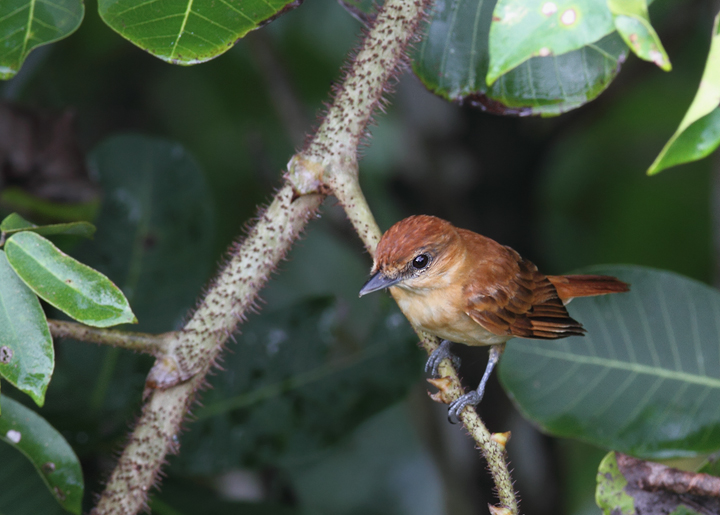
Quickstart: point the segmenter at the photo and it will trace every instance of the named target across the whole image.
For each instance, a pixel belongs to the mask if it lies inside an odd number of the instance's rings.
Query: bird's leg
[[[432,352],[425,365],[425,371],[430,373],[433,377],[438,377],[438,368],[442,359],[449,358],[453,364],[457,369],[460,365],[460,358],[452,354],[449,349],[451,342],[448,340],[443,340],[437,349]]]
[[[486,384],[506,345],[504,344],[492,345],[489,353],[489,357],[487,365],[480,383],[477,389],[462,396],[450,404],[448,415],[449,420],[454,423],[458,421],[460,413],[468,406],[475,406],[479,404],[483,397]]]

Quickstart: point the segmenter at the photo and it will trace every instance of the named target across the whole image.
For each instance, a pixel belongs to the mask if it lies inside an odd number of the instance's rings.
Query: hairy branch
[[[50,319],[48,323],[52,338],[71,338],[76,340],[104,345],[108,345],[150,354],[158,357],[163,355],[167,340],[172,337],[174,333],[165,333],[160,335],[107,329],[93,328],[80,323],[54,320]]]

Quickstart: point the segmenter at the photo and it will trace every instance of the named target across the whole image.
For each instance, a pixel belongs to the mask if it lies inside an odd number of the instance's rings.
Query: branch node
[[[310,158],[301,154],[296,154],[288,161],[286,178],[293,190],[293,201],[300,196],[317,193],[326,193],[326,187],[323,180],[325,169],[324,164],[316,159]]]
[[[507,443],[511,436],[511,431],[500,433],[493,433],[490,438],[504,451]]]

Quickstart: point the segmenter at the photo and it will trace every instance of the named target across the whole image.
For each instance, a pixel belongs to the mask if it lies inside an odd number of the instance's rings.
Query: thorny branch
[[[405,60],[405,50],[418,29],[430,0],[387,0],[376,18],[320,126],[304,150],[291,159],[283,185],[268,208],[259,214],[255,224],[241,244],[231,250],[229,259],[184,329],[164,336],[160,354],[147,379],[144,405],[140,418],[92,514],[134,514],[146,507],[148,492],[155,483],[167,454],[178,450],[178,433],[198,389],[205,384],[205,376],[214,364],[226,341],[254,304],[256,296],[317,209],[326,194],[333,193],[341,203],[368,251],[372,254],[380,237],[380,231],[363,196],[358,180],[357,149],[369,122],[389,84]],[[518,515],[517,503],[505,457],[503,439],[489,433],[474,410],[465,410],[460,419],[478,444],[487,460],[498,490],[501,508],[490,507],[496,512]],[[463,393],[457,374],[446,359],[440,366],[442,378],[441,400],[448,403]],[[428,353],[438,346],[437,339],[421,334],[422,344]],[[94,335],[89,331],[83,339],[93,341]],[[54,334],[60,335],[61,328],[56,326]]]
[[[663,490],[679,494],[686,494],[698,496],[720,497],[720,478],[707,474],[690,472],[676,469],[657,463],[646,461],[617,452],[616,459],[621,472],[626,479],[641,489],[652,492]]]

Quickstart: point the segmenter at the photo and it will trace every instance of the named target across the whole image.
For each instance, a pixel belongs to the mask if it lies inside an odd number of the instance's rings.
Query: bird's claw
[[[443,359],[447,358],[450,359],[453,364],[457,369],[460,365],[460,358],[452,354],[449,349],[451,343],[447,340],[443,340],[438,348],[433,351],[427,361],[425,367],[425,371],[429,373],[434,377],[438,377],[438,368]]]
[[[460,422],[460,415],[466,407],[478,405],[481,401],[483,395],[476,390],[473,390],[454,401],[450,404],[448,412],[448,420],[453,424]]]

